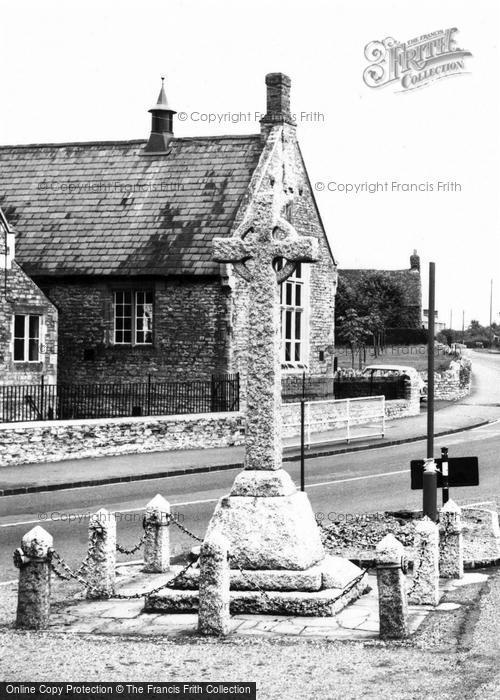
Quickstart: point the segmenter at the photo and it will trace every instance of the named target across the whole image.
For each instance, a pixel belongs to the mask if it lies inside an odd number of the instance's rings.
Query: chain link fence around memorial
[[[0,422],[15,422],[49,420],[81,419],[171,415],[239,411],[240,386],[238,373],[219,376],[213,375],[210,379],[175,382],[148,381],[140,383],[50,384],[42,382],[36,385],[0,385]]]

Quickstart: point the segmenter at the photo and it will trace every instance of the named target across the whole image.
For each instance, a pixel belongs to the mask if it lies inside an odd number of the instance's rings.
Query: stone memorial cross
[[[245,470],[276,470],[281,468],[282,456],[281,427],[280,305],[279,285],[293,273],[297,262],[314,262],[317,258],[317,240],[311,237],[300,236],[289,222],[277,214],[272,202],[261,201],[254,206],[251,216],[244,220],[233,235],[227,238],[215,238],[213,244],[214,261],[225,263],[232,263],[237,274],[248,282],[249,288],[247,403],[245,449]],[[277,269],[276,262],[283,259],[283,268]]]

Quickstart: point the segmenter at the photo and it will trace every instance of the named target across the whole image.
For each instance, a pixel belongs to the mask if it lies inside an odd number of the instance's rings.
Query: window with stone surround
[[[14,319],[13,358],[15,362],[40,362],[39,352],[40,348],[40,316],[27,314],[15,314]]]
[[[122,290],[114,292],[114,343],[122,345],[151,345],[153,341],[153,292],[149,290]]]
[[[280,286],[281,316],[281,358],[282,368],[291,370],[302,369],[307,369],[308,357],[308,299],[309,295],[308,282],[308,266],[297,263],[294,273]],[[282,261],[277,261],[277,269],[282,268]]]

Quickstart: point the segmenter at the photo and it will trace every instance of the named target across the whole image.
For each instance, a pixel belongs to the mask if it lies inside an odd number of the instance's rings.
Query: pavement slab
[[[50,625],[50,629],[69,633],[90,633],[112,635],[133,634],[150,636],[157,635],[176,638],[197,633],[198,618],[196,613],[155,613],[145,612],[143,599],[128,601],[118,601],[111,604],[109,600],[88,602],[82,599],[53,611]],[[367,580],[372,590],[345,608],[335,616],[319,617],[259,614],[236,614],[231,617],[230,636],[256,636],[280,638],[296,637],[347,640],[378,639],[379,626],[376,575],[370,574]],[[408,609],[408,621],[410,634],[414,634],[430,612],[436,610],[442,613],[453,612],[462,606],[448,601],[435,607],[428,605],[411,605]],[[476,572],[464,575],[463,579],[453,581],[440,579],[440,593],[451,592],[458,586],[481,584],[488,580],[488,574]]]

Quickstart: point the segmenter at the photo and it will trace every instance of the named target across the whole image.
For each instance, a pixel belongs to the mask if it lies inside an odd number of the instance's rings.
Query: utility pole
[[[491,279],[490,288],[490,311],[489,315],[490,335],[490,349],[492,348],[493,344],[493,339],[492,318],[492,311],[493,289],[493,279]]]
[[[435,262],[429,262],[429,294],[428,307],[429,311],[428,332],[428,380],[427,403],[427,458],[433,458],[434,454],[434,375],[435,359],[434,355],[435,317]]]
[[[453,312],[451,308],[450,311],[450,320],[449,329],[452,330],[453,326]]]
[[[463,309],[462,314],[462,344],[464,343],[465,325],[465,312]]]
[[[434,375],[435,359],[434,355],[435,317],[435,262],[429,262],[429,293],[428,308],[429,312],[428,333],[428,380],[427,403],[427,458],[424,465],[423,482],[423,514],[436,523],[438,517],[437,510],[437,468],[434,458]]]

